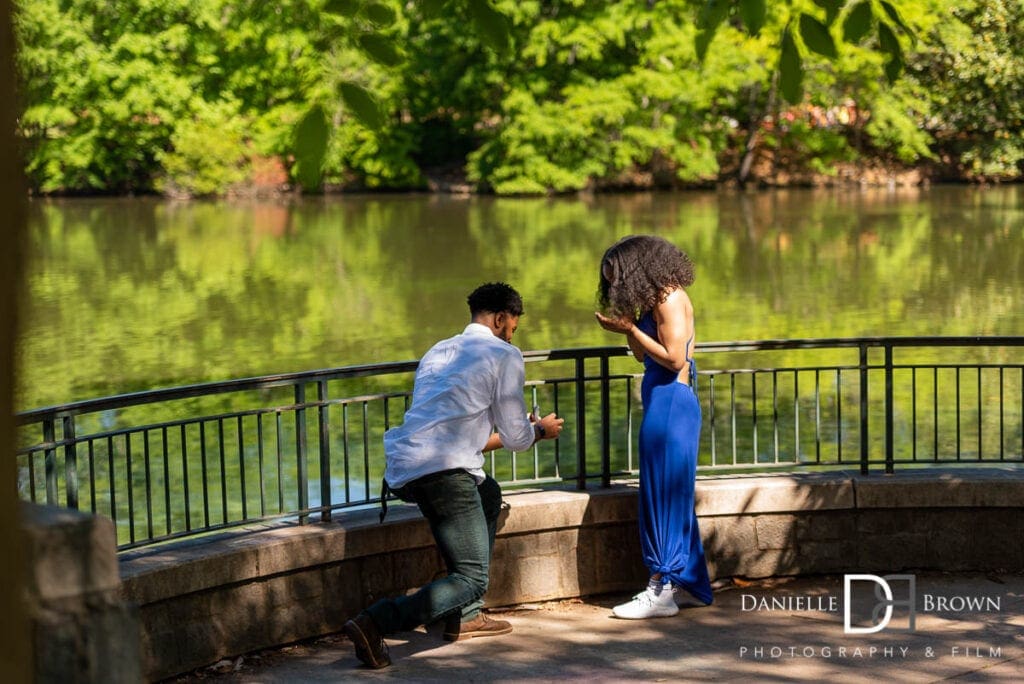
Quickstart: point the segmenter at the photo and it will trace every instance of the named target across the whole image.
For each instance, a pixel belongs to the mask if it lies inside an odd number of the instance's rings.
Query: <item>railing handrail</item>
[[[57,418],[164,401],[175,400],[228,392],[263,389],[306,383],[411,372],[417,368],[419,360],[405,360],[283,373],[146,390],[77,401],[14,413],[16,424],[25,425],[49,418]],[[696,353],[843,348],[933,346],[949,347],[964,346],[1024,346],[1024,336],[939,336],[800,338],[696,343]],[[611,345],[523,351],[526,362],[626,356],[631,352],[627,346]]]
[[[268,519],[329,520],[333,511],[371,503],[383,471],[382,434],[407,407],[418,361],[399,361],[269,375],[122,394],[22,412],[15,417],[26,439],[19,449],[19,495],[76,508],[81,504],[114,517],[127,548]],[[706,411],[707,459],[700,468],[859,467],[863,475],[876,465],[891,473],[897,463],[1024,461],[1024,362],[1005,348],[1024,348],[1024,336],[919,336],[785,339],[699,343],[699,355],[747,353],[755,369],[713,357],[702,370],[697,394]],[[523,390],[568,419],[570,438],[524,452],[488,456],[492,475],[515,485],[575,482],[578,490],[636,472],[634,407],[643,369],[638,363],[612,372],[609,360],[631,354],[623,345],[524,351],[527,363],[555,361],[552,372],[533,373]],[[955,363],[896,362],[897,349],[916,347],[949,362],[936,348],[1003,348],[996,354],[953,355]],[[828,364],[791,354],[770,361],[776,351],[830,350]],[[363,379],[406,373],[377,387]],[[940,397],[939,372],[946,373],[949,390]],[[949,421],[941,437],[940,419]]]
[[[39,421],[48,417],[61,417],[165,401],[169,401],[221,393],[272,388],[330,380],[344,379],[410,372],[416,369],[419,361],[401,361],[330,368],[199,383],[181,386],[140,391],[72,402],[65,404],[28,410],[14,414],[17,424],[22,425]]]

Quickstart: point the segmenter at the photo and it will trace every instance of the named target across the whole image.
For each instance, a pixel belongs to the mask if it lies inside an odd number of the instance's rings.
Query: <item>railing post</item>
[[[885,403],[885,471],[888,475],[894,472],[894,393],[893,362],[893,347],[890,343],[884,346],[885,354],[885,390],[886,394]]]
[[[585,359],[578,356],[575,360],[576,409],[577,453],[577,490],[586,490],[587,471],[586,460],[586,422],[585,399]]]
[[[63,421],[63,439],[65,443],[64,452],[67,507],[77,510],[79,506],[79,486],[77,468],[77,446],[75,440],[75,424],[73,416],[64,416]]]
[[[300,512],[299,519],[301,524],[305,524],[308,520],[308,474],[307,451],[307,439],[305,417],[305,387],[301,381],[295,387],[295,402],[297,407],[295,412],[296,448],[298,490],[298,508]]]
[[[860,392],[860,471],[862,475],[867,475],[869,471],[868,463],[869,459],[869,447],[868,443],[869,433],[868,418],[869,414],[868,393],[869,380],[868,375],[868,349],[866,343],[860,343],[859,348]]]
[[[56,462],[56,450],[52,445],[55,440],[55,427],[53,418],[48,418],[43,421],[43,435],[44,443],[49,445],[44,452],[45,476],[46,503],[49,505],[57,505],[57,485]]]
[[[327,397],[328,399],[327,383],[324,379],[318,383],[318,401],[320,405],[318,414],[320,449],[320,480],[321,502],[321,520],[326,522],[331,520],[331,509],[332,501],[331,488],[330,443]]]
[[[610,414],[609,359],[607,355],[602,355],[600,359],[601,387],[601,413],[602,435],[602,487],[610,487],[610,441]]]

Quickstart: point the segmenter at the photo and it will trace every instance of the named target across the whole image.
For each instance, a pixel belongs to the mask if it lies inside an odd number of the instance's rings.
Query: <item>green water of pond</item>
[[[698,277],[690,292],[696,308],[698,341],[885,335],[1023,335],[1024,324],[1024,186],[841,191],[699,192],[536,199],[458,198],[424,195],[343,196],[272,201],[172,202],[154,199],[36,200],[31,203],[24,304],[18,351],[19,410],[123,392],[264,374],[418,358],[435,340],[459,332],[469,319],[464,296],[482,281],[507,280],[522,292],[527,309],[515,341],[523,350],[619,344],[593,322],[598,260],[608,244],[630,233],[655,233],[672,240],[693,257]]]

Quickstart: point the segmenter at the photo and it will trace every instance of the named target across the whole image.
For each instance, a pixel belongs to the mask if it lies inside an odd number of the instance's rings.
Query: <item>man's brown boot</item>
[[[444,634],[444,640],[455,641],[479,637],[497,636],[507,634],[513,630],[509,622],[501,620],[492,620],[481,612],[477,617],[468,622],[460,622],[460,615],[447,619]]]
[[[391,665],[388,649],[375,623],[368,613],[364,611],[344,624],[343,631],[355,646],[355,654],[360,661],[371,668],[378,669]]]

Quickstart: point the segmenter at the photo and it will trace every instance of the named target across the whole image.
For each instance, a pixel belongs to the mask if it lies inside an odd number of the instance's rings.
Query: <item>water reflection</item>
[[[1024,211],[1020,186],[831,192],[790,190],[748,194],[726,192],[619,195],[549,199],[452,198],[423,195],[348,196],[258,203],[210,202],[176,203],[150,199],[36,201],[32,204],[25,316],[20,339],[21,409],[146,388],[296,370],[419,357],[434,340],[459,331],[466,321],[465,294],[483,280],[509,280],[523,293],[527,308],[516,342],[525,349],[598,345],[618,342],[592,322],[597,263],[606,246],[626,233],[660,233],[690,252],[699,270],[692,290],[700,340],[876,335],[1024,334]]]

